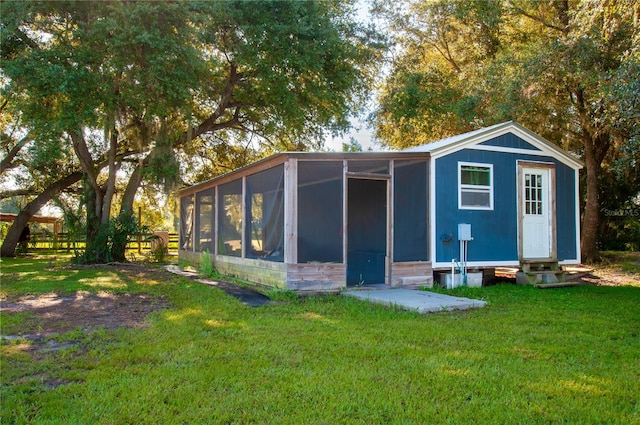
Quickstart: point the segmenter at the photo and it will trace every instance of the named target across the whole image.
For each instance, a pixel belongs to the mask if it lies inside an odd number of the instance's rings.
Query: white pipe
[[[452,259],[451,262],[451,288],[447,288],[449,289],[453,289],[454,287],[455,268],[455,259]]]
[[[467,263],[468,245],[468,241],[465,240],[464,243],[464,267],[463,284],[466,285],[467,283]]]

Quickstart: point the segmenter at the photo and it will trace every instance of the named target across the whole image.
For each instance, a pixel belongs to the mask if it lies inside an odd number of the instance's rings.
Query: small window
[[[459,163],[459,209],[478,209],[493,210],[493,167],[491,164]]]

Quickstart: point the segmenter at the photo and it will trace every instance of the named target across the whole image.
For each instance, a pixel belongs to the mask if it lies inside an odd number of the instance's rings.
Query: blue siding
[[[574,259],[576,254],[575,191],[574,170],[550,157],[474,150],[465,149],[435,160],[436,186],[436,262],[450,262],[452,258],[459,258],[459,243],[457,239],[457,223],[470,223],[473,239],[468,246],[468,261],[518,261],[517,233],[518,229],[517,204],[517,160],[547,162],[554,162],[556,167],[557,247],[559,259]],[[458,210],[458,165],[459,161],[493,164],[494,180],[494,210]],[[443,241],[441,236],[450,233],[456,236],[450,241]]]
[[[557,246],[557,255],[559,260],[572,259],[576,259],[577,255],[577,230],[575,208],[576,197],[575,186],[575,171],[569,167],[556,163],[556,212]]]
[[[537,151],[541,150],[525,141],[519,137],[512,133],[508,133],[483,142],[479,145],[490,146],[507,147],[512,148],[525,149]]]

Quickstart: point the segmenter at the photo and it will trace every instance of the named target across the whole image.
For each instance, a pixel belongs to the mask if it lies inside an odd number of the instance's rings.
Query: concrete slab
[[[420,313],[425,313],[442,311],[461,310],[484,307],[486,303],[485,301],[453,296],[426,291],[405,289],[398,288],[399,289],[370,290],[347,291],[341,293],[344,295],[390,306],[397,306],[404,309],[416,311]]]

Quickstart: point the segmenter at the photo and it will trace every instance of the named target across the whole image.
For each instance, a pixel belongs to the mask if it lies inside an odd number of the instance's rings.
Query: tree
[[[261,141],[292,139],[297,149],[322,137],[325,129],[338,130],[347,127],[347,117],[357,109],[365,94],[377,45],[372,32],[352,24],[353,9],[349,1],[311,2],[286,1],[242,2],[138,2],[118,1],[96,2],[2,2],[2,72],[7,82],[3,91],[15,94],[8,108],[21,113],[24,128],[50,134],[50,139],[69,141],[84,175],[89,260],[105,261],[101,232],[105,232],[113,215],[118,176],[128,176],[119,214],[130,217],[134,198],[142,179],[163,183],[167,190],[179,180],[180,165],[175,156],[197,144],[212,140],[240,143],[256,136]],[[121,257],[124,253],[112,253],[112,257]]]
[[[393,64],[390,76],[385,82],[376,116],[377,135],[386,145],[402,147],[430,141],[456,133],[507,120],[516,120],[550,140],[581,155],[586,165],[586,192],[582,223],[581,250],[585,262],[598,259],[597,240],[600,213],[599,186],[603,167],[608,167],[615,158],[632,144],[637,130],[638,104],[627,101],[640,96],[637,84],[629,84],[638,78],[628,71],[637,68],[640,6],[631,0],[538,2],[534,0],[434,1],[407,0],[400,9],[395,2],[380,1],[377,11],[389,20],[392,29],[399,33],[398,42],[403,50]]]
[[[13,256],[21,235],[29,220],[46,204],[61,192],[76,184],[82,177],[80,169],[74,160],[73,155],[63,149],[64,141],[60,140],[48,140],[44,135],[42,139],[34,140],[39,135],[35,131],[24,133],[20,127],[21,114],[18,110],[13,114],[4,112],[0,124],[0,138],[4,155],[0,165],[0,177],[1,181],[12,180],[18,184],[19,188],[0,192],[0,198],[20,198],[22,206],[3,238],[0,256],[5,257]],[[5,101],[4,106],[9,105],[10,94]]]

